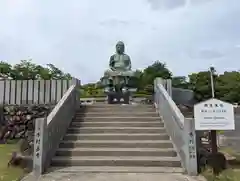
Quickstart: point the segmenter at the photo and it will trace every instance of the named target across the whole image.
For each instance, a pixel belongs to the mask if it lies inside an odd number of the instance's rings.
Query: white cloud
[[[32,57],[34,61],[41,64],[52,63],[86,82],[98,80],[108,65],[109,56],[114,52],[115,43],[119,40],[123,40],[126,44],[126,52],[131,56],[133,63],[133,68],[141,68],[150,64],[157,59],[165,61],[175,75],[185,75],[191,72],[205,69],[213,63],[220,71],[240,66],[238,59],[239,54],[235,47],[240,43],[240,26],[238,18],[240,15],[240,2],[237,0],[206,0],[202,1],[198,0],[160,0],[156,1],[152,0],[124,0],[120,1],[114,0],[73,0],[69,1],[59,0],[54,0],[50,1],[44,0],[0,0],[0,59],[15,63],[21,59]],[[230,67],[229,60],[234,66]]]

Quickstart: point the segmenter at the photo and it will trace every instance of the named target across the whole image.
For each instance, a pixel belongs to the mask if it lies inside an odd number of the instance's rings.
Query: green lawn
[[[239,181],[240,179],[240,170],[238,169],[232,169],[230,168],[224,171],[218,176],[217,177],[213,176],[212,171],[209,169],[204,172],[203,171],[203,176],[209,181]]]
[[[24,174],[23,169],[14,167],[10,167],[8,168],[7,164],[11,155],[12,151],[17,150],[17,144],[15,143],[10,143],[8,144],[0,144],[0,181],[16,181]]]
[[[206,170],[203,174],[208,181],[240,181],[240,164],[239,166],[240,160],[240,154],[231,149],[232,148],[225,147],[220,149],[221,152],[226,153],[236,158],[236,160],[230,160],[229,163],[230,164],[229,166],[230,168],[222,172],[218,177],[214,177],[211,170],[209,169]]]

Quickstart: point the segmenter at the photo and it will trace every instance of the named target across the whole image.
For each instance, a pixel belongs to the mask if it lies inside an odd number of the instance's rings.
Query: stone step
[[[177,155],[173,148],[165,148],[167,149],[155,148],[86,148],[80,147],[82,148],[59,148],[56,153],[57,156],[162,156],[173,157],[177,156]]]
[[[137,113],[138,112],[146,112],[157,113],[155,109],[131,109],[127,108],[119,110],[117,109],[107,109],[109,108],[105,109],[106,108],[98,109],[92,109],[86,108],[88,109],[80,109],[75,112],[76,114],[89,113],[100,113],[98,114],[104,113],[106,112],[110,114],[111,113],[117,113],[119,114],[129,112]]]
[[[81,134],[69,134],[65,135],[64,140],[169,140],[169,136],[166,133],[160,134],[153,133],[153,134],[116,134],[103,134],[105,133],[99,134],[83,134],[79,133]]]
[[[162,127],[149,127],[151,128],[145,127],[98,127],[76,128],[70,127],[67,132],[68,133],[130,133],[128,134],[133,133],[131,134],[138,133],[160,133],[166,133],[166,130]]]
[[[105,117],[107,116],[103,116],[99,117],[79,117],[74,119],[75,122],[84,122],[82,121],[89,122],[87,121],[92,122],[129,122],[129,121],[133,122],[137,121],[135,122],[149,122],[154,121],[152,122],[159,121],[160,121],[160,117],[154,117],[144,116],[138,117],[134,116],[136,117],[131,116],[125,117],[117,116]]]
[[[138,121],[130,122],[132,121],[126,122],[120,122],[122,121],[116,122],[93,122],[87,121],[83,122],[73,121],[70,126],[71,127],[103,127],[125,127],[123,126],[128,127],[163,127],[164,125],[164,123],[160,121],[150,122],[136,122]]]
[[[173,148],[173,145],[170,140],[79,140],[75,141],[69,140],[64,140],[60,142],[59,148],[73,148],[77,147],[100,148],[106,148],[104,147],[113,148]]]
[[[142,108],[140,107],[123,107],[119,108],[103,107],[99,107],[95,108],[90,108],[84,109],[88,112],[105,112],[103,111],[112,112],[121,112],[119,113],[128,111],[133,112],[156,112],[155,108],[151,107],[145,107],[147,108],[143,107]],[[81,113],[81,108],[80,110],[76,113]]]
[[[104,157],[100,156],[92,156],[86,157],[88,156],[76,157],[78,156],[68,157],[57,156],[53,158],[52,162],[52,166],[133,166],[131,167],[138,166],[142,166],[140,167],[147,166],[151,166],[162,167],[160,166],[169,167],[180,167],[181,165],[180,161],[178,157],[158,157],[150,156],[146,157],[120,156],[116,157],[112,156],[113,157],[109,156]]]
[[[122,109],[127,108],[134,108],[138,109],[142,108],[146,109],[147,108],[154,108],[154,107],[153,103],[152,105],[148,104],[134,104],[136,105],[130,104],[115,104],[99,103],[100,104],[85,105],[81,106],[83,105],[80,105],[80,108],[85,108],[89,109],[94,108],[106,108],[119,109],[124,108]]]
[[[63,167],[51,167],[47,170],[50,172],[55,171],[53,172],[70,173],[81,173],[79,172],[88,173],[183,173],[184,171],[184,169],[179,167],[145,167],[141,166],[136,167],[118,166],[110,166],[112,167],[106,166],[75,166],[67,167],[61,166]]]
[[[133,109],[125,108],[127,109],[122,109],[116,110],[118,109],[114,110],[116,109],[81,109],[83,110],[79,109],[80,110],[76,111],[76,114],[87,113],[99,113],[97,114],[105,113],[105,112],[110,114],[111,113],[119,113],[117,114],[126,113],[130,113],[128,112],[135,113],[157,113],[155,109]]]
[[[156,118],[158,117],[157,113],[153,112],[129,112],[131,111],[127,112],[108,112],[104,111],[102,112],[93,112],[81,113],[77,113],[75,116],[76,118],[81,117],[110,117],[118,116],[121,117],[132,117],[130,116],[135,117],[133,116],[138,117],[145,116],[156,117]]]

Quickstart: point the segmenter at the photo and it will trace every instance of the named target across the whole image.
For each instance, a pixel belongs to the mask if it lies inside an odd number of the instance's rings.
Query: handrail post
[[[155,108],[159,108],[157,107],[159,106],[157,100],[158,102],[158,100],[156,96],[158,96],[156,93],[158,88],[157,87],[158,84],[163,84],[163,79],[160,77],[156,77],[154,80],[154,102]]]
[[[185,142],[186,143],[185,145],[186,153],[186,168],[189,175],[195,176],[198,174],[197,157],[196,138],[196,134],[194,124],[194,119],[190,118],[185,118],[184,123]]]
[[[33,171],[35,176],[38,177],[44,172],[45,164],[45,150],[44,146],[46,141],[46,135],[47,123],[47,119],[45,118],[37,118],[35,121],[35,126],[34,143],[34,149],[33,154],[34,152],[33,159]]]
[[[81,83],[80,80],[76,79],[72,79],[72,84],[75,85],[76,85],[75,92],[74,93],[76,98],[75,101],[75,107],[76,109],[79,108],[80,102],[81,102],[80,99],[80,91],[78,89]]]
[[[172,80],[171,79],[167,79],[166,82],[167,86],[166,84],[167,90],[167,91],[170,97],[172,98]]]

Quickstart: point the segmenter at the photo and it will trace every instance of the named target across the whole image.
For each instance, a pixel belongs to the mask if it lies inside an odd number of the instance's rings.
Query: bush
[[[149,93],[148,92],[143,90],[140,90],[138,91],[134,94],[139,94],[148,95]]]
[[[106,95],[102,94],[103,95],[99,94],[101,95],[81,95],[80,98],[97,98],[106,97]]]
[[[148,98],[152,96],[153,95],[142,94],[136,93],[138,94],[133,94],[133,97],[136,98],[136,97],[143,98]]]
[[[218,176],[214,176],[211,169],[207,169],[203,172],[203,176],[209,181],[239,181],[240,179],[240,171],[231,169],[228,169],[224,171]]]

